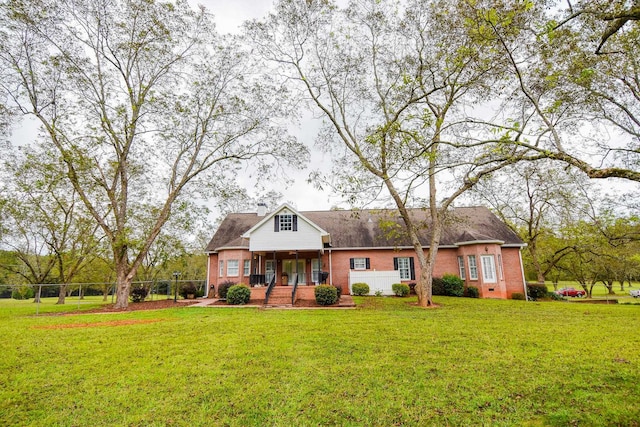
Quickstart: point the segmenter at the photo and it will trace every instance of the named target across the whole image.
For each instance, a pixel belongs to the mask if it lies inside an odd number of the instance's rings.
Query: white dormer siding
[[[323,246],[323,241],[322,236],[328,234],[322,230],[292,209],[285,207],[268,216],[260,223],[249,231],[245,236],[249,238],[249,248],[251,252],[268,251],[322,250]]]

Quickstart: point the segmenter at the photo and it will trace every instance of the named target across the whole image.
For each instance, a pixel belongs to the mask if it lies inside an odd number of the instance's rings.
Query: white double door
[[[297,270],[296,269],[296,259],[286,259],[282,261],[282,265],[283,273],[287,273],[289,280],[289,284],[293,284],[297,273],[299,285],[304,285],[307,283],[306,272],[306,259],[298,259]]]

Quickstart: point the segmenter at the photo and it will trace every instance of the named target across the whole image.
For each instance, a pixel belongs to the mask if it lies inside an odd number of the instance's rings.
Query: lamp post
[[[174,271],[173,274],[173,275],[175,282],[174,299],[174,303],[178,302],[177,301],[178,282],[178,277],[182,274],[178,271]]]

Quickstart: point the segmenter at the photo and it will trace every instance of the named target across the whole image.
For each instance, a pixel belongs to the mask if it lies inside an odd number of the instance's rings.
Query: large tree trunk
[[[592,292],[595,285],[595,283],[591,282],[588,287],[585,282],[585,284],[580,283],[583,288],[587,293],[586,297],[588,298],[592,298]]]
[[[436,203],[436,197],[437,189],[435,179],[435,161],[429,161],[429,208],[431,224],[431,231],[432,231],[428,258],[424,256],[424,253],[421,246],[419,252],[414,242],[414,247],[417,253],[421,268],[418,296],[418,304],[422,307],[428,307],[433,305],[432,292],[432,285],[433,273],[442,227]],[[430,150],[431,155],[434,160],[437,153],[437,142],[439,138],[437,135]],[[416,242],[418,241],[416,236]]]
[[[419,240],[416,227],[414,223],[414,219],[411,217],[407,208],[392,182],[386,177],[385,182],[386,186],[395,202],[401,216],[404,220],[407,232],[417,257],[421,272],[416,288],[415,287],[419,306],[426,307],[433,305],[432,298],[432,278],[433,264],[430,256],[428,260],[424,253],[424,249]]]
[[[432,297],[432,274],[433,270],[431,262],[425,262],[425,265],[420,265],[421,269],[421,273],[418,282],[416,286],[416,293],[418,297],[418,305],[422,307],[428,307],[433,304]]]
[[[418,302],[421,307],[428,307],[433,305],[432,284],[433,272],[438,251],[442,228],[442,223],[438,215],[432,213],[431,222],[432,237],[431,238],[428,257],[417,257],[424,259],[424,266],[421,261],[421,268],[420,283],[424,284],[420,294],[418,294]]]
[[[421,270],[418,282],[416,285],[416,292],[418,299],[418,305],[422,307],[427,307],[432,305],[432,276],[433,266],[425,256],[424,251],[422,247],[416,248],[414,246],[418,260],[419,265]]]
[[[127,280],[127,275],[122,275],[118,274],[117,280],[116,293],[116,299],[115,308],[120,308],[124,309],[128,307],[129,293],[130,292],[131,280]]]
[[[530,255],[533,266],[536,272],[537,282],[540,283],[545,283],[545,275],[542,267],[540,263],[538,258],[537,247],[536,242],[530,241],[528,246],[528,250]]]
[[[61,305],[65,304],[65,301],[67,289],[67,285],[65,284],[61,284],[59,288],[58,299],[56,303],[57,305]]]
[[[603,283],[607,289],[609,295],[615,295],[615,291],[613,289],[614,284],[613,280],[609,280],[611,281],[604,281]]]
[[[114,259],[116,266],[116,302],[114,307],[124,309],[128,307],[130,289],[133,276],[136,273],[130,269],[127,251],[127,246],[116,247],[114,252],[115,256]]]

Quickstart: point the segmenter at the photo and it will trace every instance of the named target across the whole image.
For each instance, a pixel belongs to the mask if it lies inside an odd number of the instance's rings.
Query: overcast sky
[[[273,2],[272,0],[189,0],[194,6],[201,5],[205,6],[210,12],[214,14],[218,31],[222,33],[237,32],[240,25],[246,20],[264,17],[270,9]]]

